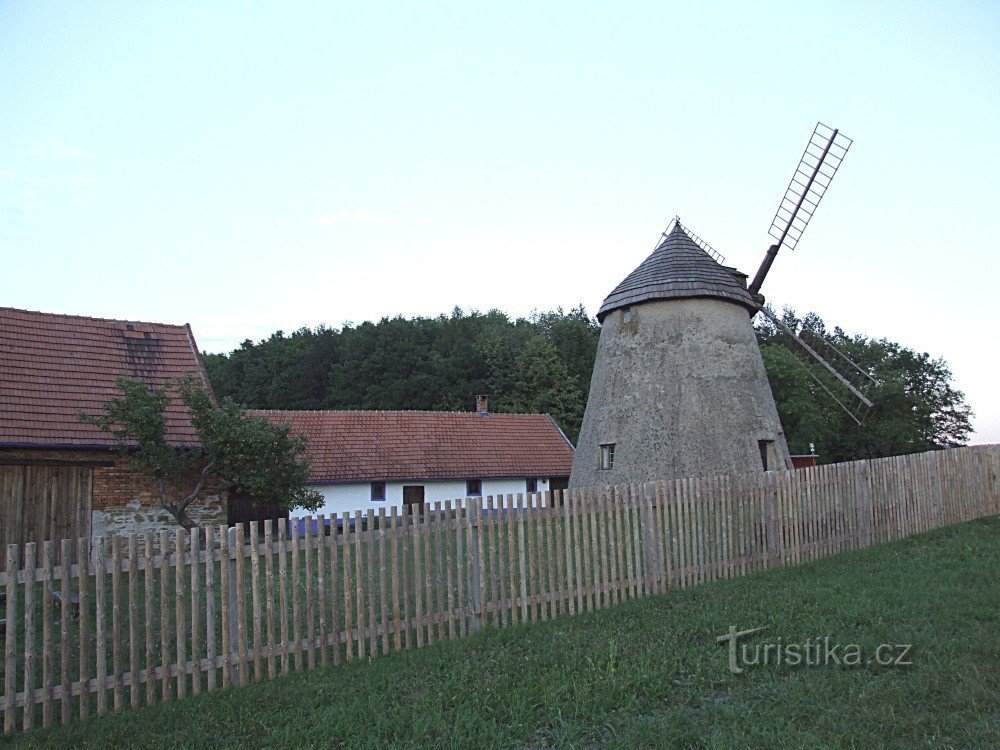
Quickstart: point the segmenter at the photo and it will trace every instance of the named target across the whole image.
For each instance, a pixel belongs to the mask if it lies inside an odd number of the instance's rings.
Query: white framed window
[[[615,449],[616,445],[613,443],[600,445],[599,470],[609,470],[613,469],[615,457]]]

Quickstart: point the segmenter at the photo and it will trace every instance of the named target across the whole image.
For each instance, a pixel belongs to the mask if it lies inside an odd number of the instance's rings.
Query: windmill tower
[[[791,468],[790,457],[752,324],[753,317],[763,310],[801,354],[815,381],[859,422],[862,415],[848,405],[853,399],[863,408],[872,405],[857,381],[872,378],[851,362],[851,376],[844,375],[819,352],[822,342],[805,340],[766,310],[760,288],[781,247],[794,248],[850,145],[850,140],[821,124],[815,129],[769,230],[778,242],[771,246],[752,283],[676,218],[652,253],[607,296],[596,316],[602,326],[588,400],[570,478],[571,488]]]

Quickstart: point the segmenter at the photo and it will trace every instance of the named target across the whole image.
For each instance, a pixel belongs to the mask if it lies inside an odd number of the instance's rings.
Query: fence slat
[[[378,539],[379,607],[382,655],[389,653],[389,639],[390,629],[388,613],[389,607],[387,556],[387,518],[384,506],[378,509]],[[453,624],[449,623],[453,628]]]
[[[72,653],[72,633],[70,625],[71,593],[72,540],[67,538],[61,540],[60,549],[60,655],[61,699],[60,707],[61,711],[61,724],[68,724],[71,718],[72,707],[71,684],[71,666],[70,657]]]
[[[102,537],[98,539],[95,560],[95,634],[96,638],[95,647],[97,690],[97,714],[102,717],[107,715],[107,647],[106,616],[108,605],[106,587],[106,539]]]
[[[470,598],[467,592],[469,583],[468,574],[466,540],[466,530],[468,515],[466,502],[461,499],[456,499],[456,516],[454,528],[456,555],[456,593],[459,637],[467,636],[469,626]],[[404,555],[404,566],[408,557]]]
[[[259,531],[257,522],[249,522],[249,541],[251,588],[252,627],[253,649],[254,654],[253,661],[254,680],[259,681],[263,679],[263,609],[260,577],[261,573],[260,566]]]
[[[342,536],[340,522],[336,513],[330,515],[331,530],[329,538],[330,570],[331,625],[333,640],[332,662],[335,666],[340,664],[341,658],[341,621],[340,616],[341,608],[339,602],[339,580],[338,573],[340,569],[340,552]]]
[[[247,552],[245,531],[246,524],[236,524],[235,545],[235,574],[234,579],[236,596],[235,611],[230,614],[235,615],[236,629],[236,647],[238,663],[238,685],[246,685],[249,681],[248,642],[247,631],[247,598],[245,574],[245,560]]]
[[[508,573],[509,587],[507,596],[509,621],[515,625],[518,621],[518,572],[520,568],[517,538],[517,510],[513,494],[507,494],[505,498],[506,532],[506,548],[507,556],[506,565]]]
[[[174,598],[175,608],[176,662],[177,669],[176,688],[177,699],[182,699],[186,697],[187,689],[186,665],[187,661],[187,627],[185,571],[184,567],[185,545],[187,535],[183,529],[178,529],[175,534],[174,544],[175,554],[174,566],[175,582]]]
[[[352,521],[350,513],[344,513],[342,517],[342,537],[340,541],[343,563],[342,567],[343,573],[343,616],[345,639],[345,659],[350,662],[353,658],[353,575],[351,558],[352,538]]]
[[[292,519],[291,528],[290,562],[291,614],[292,631],[291,636],[292,642],[291,649],[295,671],[300,671],[303,665],[302,642],[302,608],[300,591],[302,583],[300,570],[301,526],[301,519]]]
[[[301,553],[303,558],[305,579],[305,598],[303,604],[303,615],[305,619],[306,655],[306,665],[309,670],[314,669],[316,664],[315,639],[315,600],[314,596],[313,561],[314,546],[316,531],[311,514],[305,518],[305,532],[303,536]]]
[[[196,695],[201,692],[201,619],[200,615],[201,605],[201,581],[199,560],[202,546],[202,537],[200,527],[193,527],[189,533],[190,567],[189,571],[190,579],[190,627],[192,672],[191,673],[191,692]]]
[[[435,611],[433,582],[432,529],[431,525],[430,504],[425,502],[421,509],[420,537],[418,543],[422,544],[423,572],[423,601],[424,621],[420,629],[425,631],[427,645],[432,645],[435,641],[434,629]]]
[[[171,652],[170,647],[170,622],[169,573],[169,557],[168,532],[162,528],[158,533],[159,551],[160,624],[161,666],[161,700],[165,702],[171,700],[170,681]],[[98,566],[98,571],[102,570],[102,566]]]
[[[317,646],[319,653],[319,664],[325,667],[328,663],[328,635],[329,627],[327,619],[328,608],[327,603],[328,584],[327,580],[326,551],[331,528],[327,524],[329,519],[321,514],[317,519],[317,536],[315,548],[316,566],[316,605],[318,617],[318,635]]]
[[[89,539],[81,537],[78,542],[79,557],[78,574],[78,593],[80,598],[78,624],[79,676],[80,682],[83,687],[78,702],[79,718],[84,719],[88,718],[90,710],[90,691],[86,688],[89,684],[90,648],[90,592],[91,548]]]
[[[127,538],[128,576],[129,645],[130,707],[134,709],[140,706],[139,626],[138,559],[138,537],[133,533]]]
[[[54,562],[53,545],[52,541],[45,541],[42,545],[42,561],[43,575],[42,598],[42,655],[41,686],[43,695],[42,700],[42,727],[51,726],[53,719],[53,636],[52,632],[54,605],[53,596],[53,578]],[[32,698],[27,696],[28,701]]]
[[[448,593],[447,599],[448,615],[448,640],[455,640],[457,634],[455,624],[458,615],[455,610],[455,593],[452,569],[456,563],[452,550],[452,540],[454,536],[455,526],[454,509],[450,500],[446,500],[444,504],[444,513],[447,520],[447,527],[444,535],[445,555],[445,589]]]
[[[218,530],[220,549],[220,595],[222,675],[222,688],[233,686],[233,658],[232,627],[233,619],[232,604],[233,600],[231,574],[231,547],[228,529],[226,525],[220,525]],[[282,567],[281,576],[281,584],[284,588],[284,571]]]
[[[354,513],[354,527],[353,532],[355,573],[356,618],[355,627],[357,638],[358,657],[364,659],[366,655],[365,605],[363,593],[365,586],[363,571],[363,551],[362,547],[363,515],[360,510]]]
[[[208,665],[206,672],[206,690],[213,691],[217,686],[217,676],[216,659],[217,655],[216,644],[217,607],[216,602],[216,580],[214,558],[216,547],[216,529],[210,526],[205,529],[205,544],[207,555],[207,561],[205,569],[205,652]],[[224,565],[224,560],[219,562]]]
[[[19,546],[15,544],[7,545],[6,562],[7,580],[5,589],[6,607],[5,633],[4,692],[4,734],[12,734],[17,726],[15,717],[17,685],[17,649],[18,627],[17,604],[17,579],[16,572],[19,568],[20,558]]]
[[[398,652],[402,649],[400,579],[399,531],[400,519],[397,505],[392,505],[390,515],[390,549],[392,613],[393,649]],[[336,532],[335,527],[332,533]]]
[[[277,546],[278,564],[279,623],[279,629],[281,660],[281,674],[288,675],[290,668],[289,616],[288,581],[288,549],[287,532],[289,524],[283,520],[278,521],[278,542]]]

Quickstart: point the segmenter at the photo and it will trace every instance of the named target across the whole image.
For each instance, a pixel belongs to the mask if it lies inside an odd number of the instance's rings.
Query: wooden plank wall
[[[72,539],[74,549],[78,538],[90,536],[93,468],[85,466],[15,465],[0,465],[0,539],[4,545],[16,544],[22,547],[31,542],[38,544],[48,540],[56,541],[56,561],[61,560],[59,542],[64,539]]]
[[[369,511],[295,523],[265,521],[262,531],[256,523],[95,540],[81,537],[79,563],[68,552],[69,542],[27,540],[6,546],[7,572],[0,573],[4,620],[1,704],[5,734],[182,698],[188,695],[454,639],[487,627],[500,628],[612,606],[629,599],[807,561],[1000,512],[1000,445],[975,447],[781,472],[434,503],[418,516]],[[4,473],[4,482],[36,484],[38,475]],[[66,484],[67,494],[82,486]]]

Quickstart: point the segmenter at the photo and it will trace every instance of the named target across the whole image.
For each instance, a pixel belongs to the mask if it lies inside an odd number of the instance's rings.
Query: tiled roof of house
[[[113,438],[78,419],[78,413],[98,414],[106,401],[119,393],[115,381],[119,376],[140,379],[155,388],[187,374],[194,374],[211,390],[190,326],[111,320],[0,308],[0,446],[113,447]],[[197,438],[185,408],[174,398],[166,409],[167,436],[174,444],[197,444]]]
[[[476,412],[382,411],[269,411],[251,411],[277,424],[289,424],[293,432],[307,438],[311,482],[352,482],[505,477],[565,477],[569,475],[574,451],[553,420],[546,414],[480,414]]]
[[[746,287],[745,276],[719,263],[693,241],[678,221],[656,249],[608,295],[597,314],[600,321],[612,310],[652,300],[706,297],[726,300],[745,307],[753,313],[757,312],[757,306]]]

